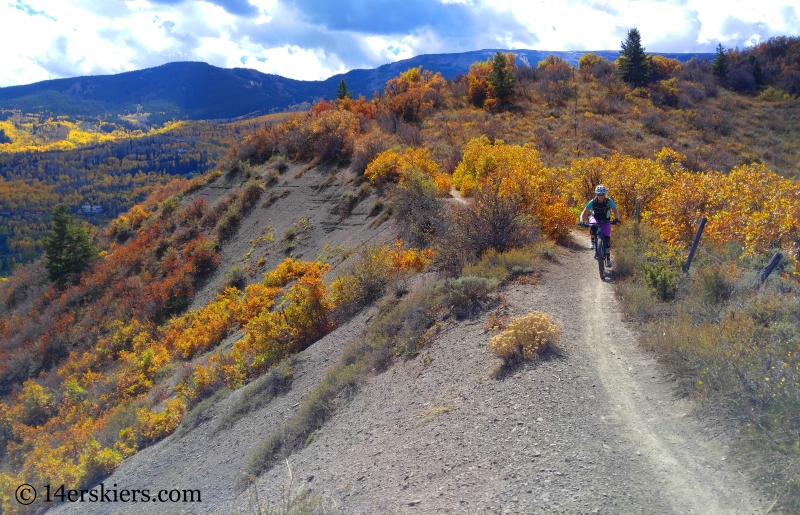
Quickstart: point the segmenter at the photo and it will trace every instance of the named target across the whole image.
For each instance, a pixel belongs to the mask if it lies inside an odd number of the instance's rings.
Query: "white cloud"
[[[323,0],[85,0],[4,0],[0,13],[0,87],[77,74],[112,73],[181,60],[204,60],[220,66],[241,66],[243,56],[248,67],[297,79],[321,79],[354,67],[374,66],[424,53],[453,52],[486,48],[532,48],[544,50],[618,50],[628,28],[638,27],[648,51],[711,51],[718,41],[729,47],[752,44],[778,34],[800,35],[800,13],[794,2],[778,0],[720,2],[699,0],[535,0],[524,2],[513,0],[403,0],[408,8],[396,11],[410,18],[397,23],[382,23],[370,28],[369,17],[351,24]],[[419,18],[423,11],[457,15],[459,23]],[[316,13],[312,23],[307,13]]]

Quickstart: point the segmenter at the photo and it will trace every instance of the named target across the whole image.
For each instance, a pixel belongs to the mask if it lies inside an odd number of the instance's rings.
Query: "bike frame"
[[[597,261],[601,280],[605,279],[604,273],[605,269],[605,260],[608,255],[608,245],[611,231],[610,226],[612,225],[610,221],[598,222],[594,217],[590,217],[589,225],[590,231],[592,226],[597,226],[598,236],[595,247],[595,258]],[[608,224],[608,230],[609,234],[604,234],[604,225]]]
[[[593,217],[590,217],[589,224],[590,232],[592,226],[597,226],[598,232],[597,236],[599,237],[598,242],[599,244],[599,239],[603,239],[603,245],[605,249],[605,253],[607,256],[607,252],[610,235],[610,226],[612,225],[610,221],[604,221],[600,222],[596,221]],[[595,245],[595,257],[599,258],[599,245]],[[604,234],[603,228],[606,224],[609,228],[608,231],[609,235]],[[605,254],[602,259],[605,259]]]

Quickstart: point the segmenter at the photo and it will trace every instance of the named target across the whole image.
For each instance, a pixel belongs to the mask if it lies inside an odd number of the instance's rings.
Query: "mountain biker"
[[[591,242],[591,249],[595,249],[598,227],[600,227],[603,235],[607,237],[607,266],[611,267],[610,250],[610,246],[611,224],[616,224],[619,218],[619,214],[613,199],[606,196],[607,188],[603,185],[598,185],[595,189],[595,198],[590,201],[580,215],[580,225],[585,226],[584,217],[589,214]],[[614,216],[614,220],[612,222],[610,214],[613,212]]]

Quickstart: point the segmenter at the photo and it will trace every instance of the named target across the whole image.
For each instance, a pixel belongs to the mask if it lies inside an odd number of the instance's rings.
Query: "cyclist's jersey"
[[[585,209],[591,212],[594,217],[597,221],[610,221],[610,209],[616,209],[616,205],[612,198],[606,197],[605,202],[599,202],[596,197],[587,204]]]

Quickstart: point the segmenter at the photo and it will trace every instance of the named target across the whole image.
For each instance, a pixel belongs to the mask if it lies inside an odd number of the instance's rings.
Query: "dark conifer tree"
[[[44,240],[46,266],[49,278],[59,288],[63,289],[69,280],[73,279],[87,268],[88,264],[97,254],[96,249],[86,230],[76,225],[66,205],[59,205],[54,210],[52,218],[52,231]]]
[[[497,52],[492,61],[492,70],[488,78],[488,81],[492,88],[495,97],[502,103],[506,103],[514,94],[515,78],[513,71],[509,65],[507,57],[501,52]]]
[[[649,83],[650,73],[652,66],[650,58],[645,54],[645,50],[641,44],[641,37],[638,29],[634,28],[628,31],[627,38],[622,44],[621,55],[619,60],[618,71],[620,78],[629,84],[634,87],[644,87]]]
[[[352,98],[352,91],[348,91],[344,79],[342,79],[337,87],[337,93],[336,97],[338,100],[342,100],[346,98]]]
[[[728,61],[728,57],[721,43],[719,43],[716,52],[716,56],[712,64],[712,73],[722,81],[726,80],[730,70]]]
[[[755,80],[756,86],[759,87],[763,85],[764,81],[763,71],[760,64],[759,60],[756,56],[751,54],[748,58],[748,60],[752,67],[752,73]]]

